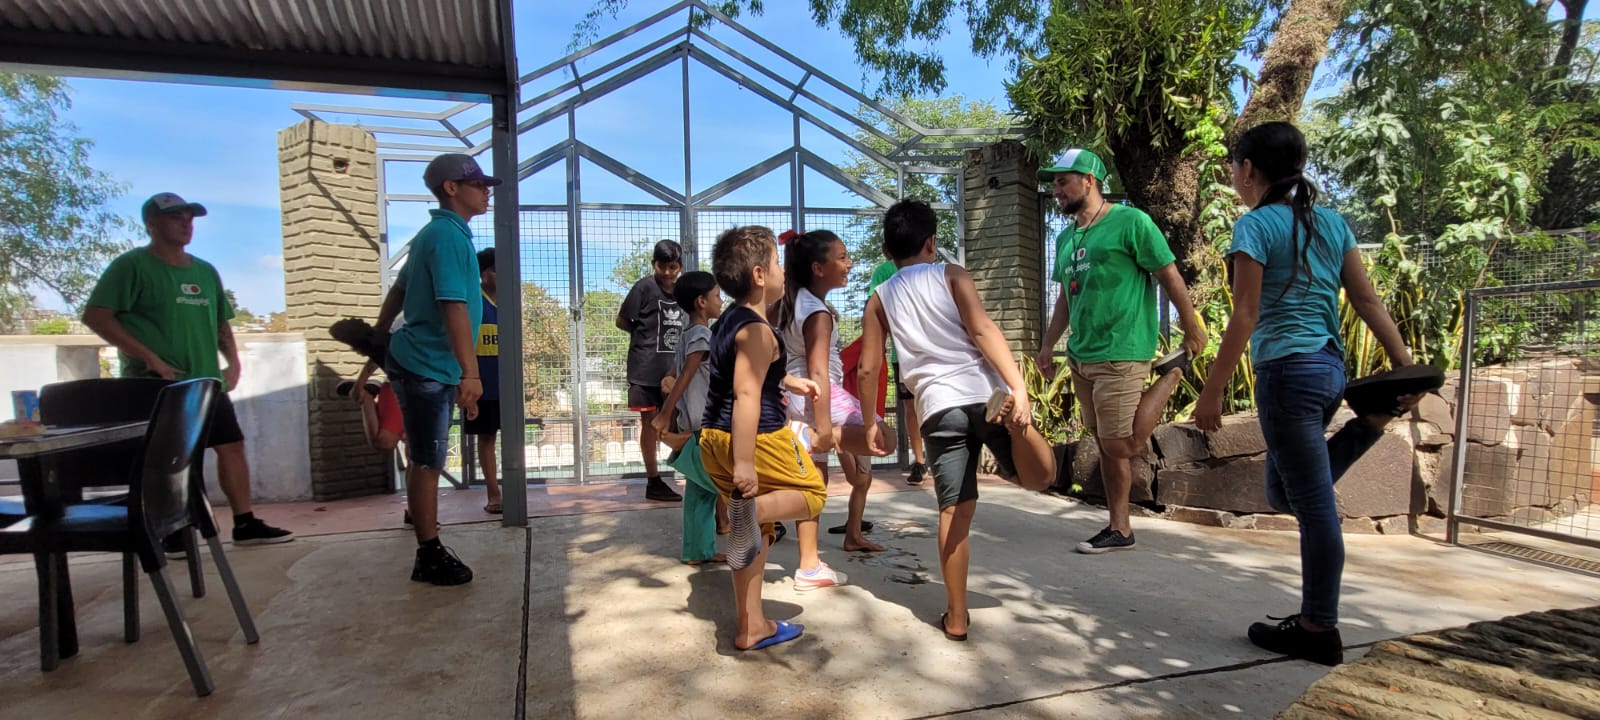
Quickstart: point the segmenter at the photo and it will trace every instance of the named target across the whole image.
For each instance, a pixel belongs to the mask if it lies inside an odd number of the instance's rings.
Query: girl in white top
[[[836,315],[825,299],[829,291],[846,286],[852,265],[843,242],[833,232],[818,230],[802,234],[786,232],[778,240],[784,246],[785,297],[774,305],[770,316],[788,351],[788,375],[813,380],[821,391],[815,401],[793,394],[788,397],[790,417],[813,430],[812,457],[824,457],[829,450],[837,449],[852,487],[843,546],[846,551],[881,551],[883,547],[866,540],[860,523],[871,481],[870,473],[859,473],[855,455],[884,456],[895,450],[891,440],[882,447],[870,447],[867,442],[867,421],[859,400],[842,388],[843,374]],[[893,438],[876,414],[869,420],[883,438]],[[826,462],[816,462],[826,478]],[[807,529],[801,526],[802,547]]]
[[[969,622],[966,588],[969,558],[968,536],[978,496],[976,480],[978,459],[984,445],[993,453],[1003,475],[1029,489],[1042,490],[1055,479],[1053,450],[1034,426],[1022,375],[1003,336],[982,306],[970,275],[961,266],[936,264],[937,217],[927,204],[909,199],[891,206],[884,218],[884,251],[901,269],[877,288],[865,307],[858,387],[878,387],[886,334],[893,333],[904,380],[917,399],[925,448],[940,508],[939,553],[948,606],[940,621],[947,640],[966,641]],[[876,442],[877,427],[868,428],[868,443]]]

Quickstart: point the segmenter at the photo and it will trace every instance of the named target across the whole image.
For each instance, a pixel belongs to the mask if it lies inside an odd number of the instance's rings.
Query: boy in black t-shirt
[[[653,247],[653,274],[636,282],[630,290],[619,309],[615,326],[631,335],[627,360],[628,400],[630,410],[640,412],[641,426],[639,444],[647,473],[646,498],[669,502],[681,501],[682,497],[660,477],[657,461],[658,436],[652,421],[665,400],[661,387],[662,378],[670,371],[678,342],[684,329],[684,316],[672,294],[676,280],[682,268],[682,253],[680,244],[671,240],[662,240]]]

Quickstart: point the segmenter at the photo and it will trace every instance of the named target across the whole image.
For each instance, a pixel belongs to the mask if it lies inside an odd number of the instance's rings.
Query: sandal
[[[484,507],[484,511],[489,514],[502,514],[502,504],[499,502],[489,502]]]
[[[1444,383],[1444,372],[1435,366],[1426,364],[1412,364],[1352,381],[1346,386],[1345,399],[1357,416],[1384,415],[1396,418],[1404,412],[1396,400],[1401,396],[1418,394],[1438,390]]]
[[[783,621],[776,621],[777,631],[772,635],[747,648],[738,648],[743,651],[759,650],[798,638],[803,634],[804,626],[798,623],[790,623]]]
[[[968,638],[968,633],[957,634],[953,633],[947,629],[946,621],[949,613],[947,612],[941,614],[940,625],[945,637],[949,640],[957,642],[965,642]],[[968,624],[970,630],[970,611],[967,615]]]

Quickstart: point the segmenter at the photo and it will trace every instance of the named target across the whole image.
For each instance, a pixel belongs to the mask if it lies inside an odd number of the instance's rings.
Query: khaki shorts
[[[1103,439],[1117,439],[1132,437],[1134,418],[1152,362],[1119,361],[1081,364],[1074,361],[1070,363],[1074,394],[1079,405],[1083,424],[1095,437]]]

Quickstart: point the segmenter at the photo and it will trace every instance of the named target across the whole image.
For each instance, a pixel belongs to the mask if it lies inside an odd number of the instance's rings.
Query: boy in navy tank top
[[[723,232],[714,246],[712,262],[718,286],[734,301],[713,330],[710,351],[710,387],[699,441],[706,472],[728,500],[731,530],[726,556],[732,572],[738,622],[733,645],[740,650],[761,649],[799,637],[804,626],[766,619],[761,605],[762,579],[773,522],[788,520],[809,520],[821,514],[826,498],[826,487],[805,446],[789,427],[783,397],[784,389],[816,399],[819,391],[813,382],[785,377],[785,350],[775,329],[767,322],[764,309],[783,295],[784,282],[776,251],[776,236],[766,227],[746,226]]]

